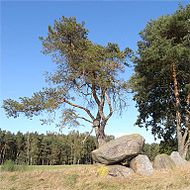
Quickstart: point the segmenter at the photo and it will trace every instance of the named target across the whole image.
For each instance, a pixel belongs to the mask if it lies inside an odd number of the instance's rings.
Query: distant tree
[[[62,157],[61,159],[62,155],[62,148],[61,143],[62,145],[62,139],[60,139],[59,140],[58,135],[52,134],[50,138],[51,138],[51,144],[50,148],[51,148],[50,160],[50,164],[53,165],[57,165],[61,163]]]
[[[143,148],[143,153],[148,156],[151,161],[153,161],[156,156],[160,153],[160,148],[159,144],[155,143],[151,143],[153,144],[145,144]]]
[[[91,151],[95,149],[96,147],[95,137],[90,135],[83,144],[82,141],[86,137],[87,133],[82,133],[82,134],[77,131],[72,131],[67,135],[52,133],[48,132],[46,135],[42,134],[38,134],[37,132],[33,133],[29,133],[24,134],[20,132],[16,134],[12,133],[8,131],[2,131],[0,128],[0,164],[2,164],[7,160],[11,160],[17,164],[40,165],[50,165],[73,164],[92,164]]]
[[[40,146],[41,147],[42,138],[41,137],[36,131],[35,133],[31,133],[30,136],[30,164],[33,165],[38,165],[40,162],[41,150]]]
[[[31,163],[31,144],[32,138],[31,140],[31,135],[28,131],[26,134],[26,153],[27,157],[26,161],[27,159],[27,164],[30,165]]]
[[[48,165],[50,164],[51,150],[51,144],[52,142],[49,135],[47,133],[47,135],[43,137],[41,144],[41,151],[42,149],[41,156],[41,164],[44,165]]]
[[[6,154],[5,149],[5,135],[6,133],[3,129],[3,132],[0,128],[0,163],[1,165],[4,161],[5,157],[5,152]]]
[[[10,132],[6,132],[4,138],[4,143],[2,157],[2,163],[4,163],[4,161],[10,159],[14,161],[16,160],[16,144],[14,135]]]
[[[92,164],[93,162],[91,155],[91,151],[95,149],[96,149],[95,137],[91,136],[89,136],[85,142],[85,143],[82,144],[80,159],[80,163],[83,164]],[[88,134],[83,134],[82,140],[83,138],[84,140],[84,136],[85,136]]]
[[[166,142],[171,141],[175,141],[177,139],[178,150],[181,156],[185,158],[190,144],[190,4],[185,7],[180,7],[173,15],[163,16],[154,21],[150,21],[145,28],[140,34],[142,39],[138,42],[138,53],[134,61],[135,69],[135,73],[131,79],[131,86],[134,93],[135,93],[134,98],[137,104],[139,115],[136,124],[141,127],[151,128],[153,134],[159,138],[163,138]]]
[[[49,26],[48,29],[48,34],[46,38],[40,37],[43,45],[43,53],[46,55],[50,55],[57,66],[55,73],[47,74],[47,81],[51,83],[51,87],[45,88],[41,91],[34,94],[31,98],[23,97],[19,98],[20,102],[10,99],[4,100],[4,104],[3,106],[8,116],[16,118],[21,113],[28,117],[39,115],[43,110],[51,113],[60,108],[62,111],[60,126],[77,126],[82,124],[78,121],[84,121],[90,124],[95,130],[99,146],[105,142],[105,126],[112,115],[114,110],[120,112],[127,105],[125,100],[127,87],[126,82],[122,79],[120,74],[125,70],[125,66],[127,65],[126,58],[131,56],[131,51],[128,47],[122,52],[116,43],[109,43],[105,46],[96,44],[88,39],[88,30],[84,28],[84,23],[77,23],[76,18],[67,18],[63,17],[54,23],[53,27]],[[92,114],[92,109],[96,110],[96,114]],[[76,110],[80,110],[84,112],[82,115]],[[106,113],[109,110],[106,116]]]
[[[70,144],[69,142],[71,148],[72,164],[78,164],[80,163],[80,159],[82,150],[82,143],[81,143],[83,139],[80,138],[82,137],[78,131],[77,132],[75,131],[71,131],[73,132],[69,133],[68,138],[69,136],[69,140]]]
[[[171,139],[167,141],[165,140],[166,141],[161,141],[160,144],[160,153],[164,153],[170,155],[173,151],[177,151],[177,142],[175,138],[175,140],[171,140]]]
[[[21,164],[26,163],[27,156],[26,155],[26,139],[25,135],[24,135],[20,132],[19,132],[15,135],[16,151],[16,158],[15,162],[18,164]]]

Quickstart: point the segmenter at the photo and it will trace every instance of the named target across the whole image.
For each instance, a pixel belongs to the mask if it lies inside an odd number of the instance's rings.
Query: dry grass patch
[[[186,166],[181,168],[175,168],[174,170],[162,171],[155,171],[153,175],[149,177],[146,177],[135,174],[127,178],[116,178],[108,176],[100,176],[96,174],[100,166],[85,165],[65,166],[58,166],[34,167],[28,171],[22,172],[3,172],[0,174],[1,178],[1,189],[4,190],[68,190],[190,190],[190,163]]]

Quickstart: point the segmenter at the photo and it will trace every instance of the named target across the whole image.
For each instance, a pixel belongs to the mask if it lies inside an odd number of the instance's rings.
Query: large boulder
[[[154,160],[153,164],[153,168],[158,170],[165,169],[172,169],[176,166],[175,163],[171,158],[171,157],[166,154],[159,154],[161,155],[157,155]]]
[[[108,174],[114,177],[127,177],[132,174],[134,174],[134,172],[131,168],[120,165],[111,165],[107,166],[108,168]]]
[[[115,164],[119,163],[123,161],[130,160],[141,152],[144,145],[144,139],[141,135],[137,134],[132,134],[134,135],[126,135],[113,140],[106,143],[100,147],[100,148],[93,151],[92,152],[92,157],[95,162],[97,162],[105,164]]]
[[[153,168],[152,164],[149,159],[146,155],[138,155],[138,156],[132,159],[130,163],[130,168],[131,168],[137,173],[141,175],[145,175],[148,176],[153,174]]]
[[[173,151],[170,156],[171,158],[174,162],[176,166],[182,166],[186,164],[188,162],[180,156],[179,152],[175,151]]]

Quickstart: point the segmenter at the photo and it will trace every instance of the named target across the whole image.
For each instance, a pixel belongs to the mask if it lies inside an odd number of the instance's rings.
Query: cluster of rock
[[[132,134],[134,135],[127,135],[120,137],[105,144],[98,149],[94,150],[92,153],[92,157],[95,162],[98,163],[106,165],[107,166],[109,175],[114,176],[118,176],[118,177],[122,176],[125,177],[130,175],[134,173],[134,172],[139,174],[142,175],[150,175],[153,173],[154,169],[171,169],[177,166],[179,166],[184,165],[187,161],[181,158],[178,152],[174,152],[169,156],[165,154],[161,154],[156,156],[152,164],[148,157],[148,156],[142,154],[141,155],[145,140],[141,135],[137,134]]]

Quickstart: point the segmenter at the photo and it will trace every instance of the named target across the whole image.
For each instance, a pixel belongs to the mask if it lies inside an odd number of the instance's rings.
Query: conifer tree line
[[[37,132],[23,133],[19,132],[15,133],[0,129],[0,164],[3,164],[7,160],[12,160],[15,164],[38,165],[60,165],[83,164],[92,164],[91,151],[97,148],[97,142],[96,137],[91,135],[87,137],[85,142],[83,141],[88,133],[80,133],[77,131],[71,131],[68,135],[57,133],[48,132],[45,134],[38,134]],[[142,154],[146,154],[152,162],[154,160],[155,156],[162,153],[171,154],[171,152],[177,150],[177,142],[166,142],[162,141],[159,143],[145,144],[143,150]],[[114,136],[106,136],[106,141],[114,140]],[[190,150],[187,155],[187,160],[190,160]]]
[[[82,143],[87,134],[85,133],[80,133],[76,131],[72,131],[67,135],[54,133],[38,134],[37,132],[33,133],[24,133],[18,132],[15,134],[8,131],[2,130],[0,128],[0,164],[2,164],[7,160],[11,160],[15,162],[15,164],[41,165],[48,165],[81,164],[91,164],[92,162],[91,155],[91,151],[96,148],[96,142],[94,136],[89,136],[86,141]],[[112,136],[107,138],[113,138]]]

